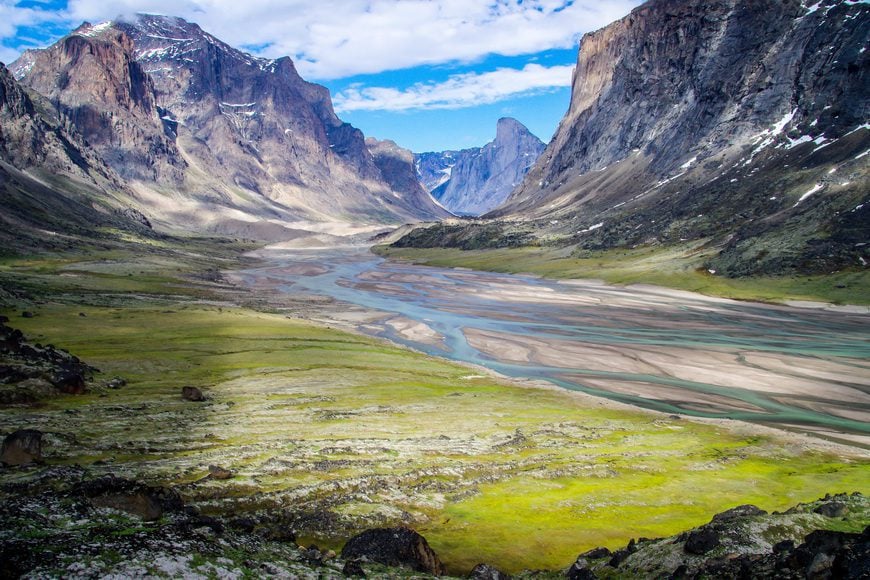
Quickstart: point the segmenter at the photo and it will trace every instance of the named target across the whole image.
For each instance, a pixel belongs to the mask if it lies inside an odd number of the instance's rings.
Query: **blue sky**
[[[9,63],[24,49],[48,45],[86,20],[95,23],[140,11],[181,16],[232,45],[264,57],[291,56],[303,77],[329,87],[339,116],[363,130],[365,135],[390,140],[418,152],[480,146],[494,137],[497,118],[514,116],[546,143],[569,105],[571,73],[581,36],[627,14],[641,0],[243,0],[119,0],[0,0],[0,60]]]

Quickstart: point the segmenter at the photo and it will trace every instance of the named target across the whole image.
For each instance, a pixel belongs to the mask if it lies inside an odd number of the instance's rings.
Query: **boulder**
[[[224,480],[232,478],[234,474],[231,470],[215,465],[208,465],[209,476],[211,479]]]
[[[687,553],[697,555],[702,555],[712,550],[720,545],[721,541],[719,532],[712,528],[705,527],[693,531],[688,534],[686,539],[684,548]]]
[[[511,576],[492,566],[484,563],[482,563],[475,566],[468,578],[475,580],[510,580]]]
[[[342,572],[346,577],[355,577],[366,578],[366,575],[361,563],[359,560],[353,559],[355,560],[349,560],[345,562]]]
[[[597,547],[581,554],[580,554],[578,558],[592,559],[593,560],[598,559],[607,558],[612,556],[612,551],[605,547]]]
[[[424,537],[409,528],[380,528],[366,531],[350,539],[344,547],[341,553],[342,558],[349,559],[365,558],[389,566],[403,566],[421,572],[439,575],[444,574],[444,567],[437,555],[428,544]]]
[[[0,448],[0,462],[13,466],[29,464],[42,461],[42,439],[43,433],[37,430],[29,429],[25,429],[16,431],[6,436]]]
[[[845,516],[848,510],[845,502],[839,501],[828,501],[817,506],[813,511],[814,513],[833,518]]]
[[[587,560],[581,557],[577,559],[567,571],[565,576],[569,580],[596,580],[597,576],[592,571]]]
[[[173,489],[160,487],[153,487],[133,481],[111,475],[82,483],[76,486],[76,491],[87,498],[94,507],[111,508],[137,516],[147,521],[159,519],[165,511],[177,511],[183,507],[183,503],[177,492]]]
[[[744,504],[717,514],[713,516],[711,523],[724,522],[743,517],[767,515],[766,511],[761,509],[756,506],[749,504]]]
[[[182,388],[182,395],[183,399],[190,401],[199,402],[206,400],[204,395],[200,389],[196,387],[190,386],[186,386]]]
[[[67,394],[80,394],[84,393],[86,389],[85,378],[81,370],[72,368],[62,368],[52,375],[51,380],[52,384],[60,391]]]

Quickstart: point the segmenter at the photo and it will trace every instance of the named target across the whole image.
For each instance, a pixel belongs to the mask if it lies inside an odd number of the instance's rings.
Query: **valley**
[[[60,0],[28,9],[3,40],[0,86],[0,577],[53,578],[511,578],[865,578],[870,571],[870,108],[870,2],[846,0],[728,0],[659,0],[462,3],[345,3],[338,19],[327,2],[295,7],[220,6],[193,0],[175,17],[130,5],[122,16]]]
[[[443,356],[445,343],[455,347],[456,333],[438,336],[471,302],[492,318],[491,329],[535,324],[509,308],[479,308],[500,293],[497,304],[512,305],[549,293],[539,309],[579,304],[569,288],[557,293],[541,280],[392,265],[356,247],[339,253],[308,250],[260,263],[238,262],[238,249],[226,248],[222,262],[195,256],[199,245],[173,248],[127,250],[76,258],[4,260],[0,274],[5,289],[12,278],[23,292],[5,299],[4,313],[32,339],[65,347],[101,370],[89,394],[48,398],[35,407],[6,407],[0,417],[3,432],[25,424],[46,432],[45,462],[53,467],[84,465],[92,477],[110,473],[157,485],[173,485],[186,500],[210,516],[253,518],[259,530],[293,529],[300,542],[338,548],[355,531],[378,526],[409,525],[424,534],[453,574],[463,574],[483,560],[515,573],[528,568],[558,569],[567,566],[580,551],[603,544],[616,548],[635,536],[664,536],[704,522],[714,513],[748,501],[770,511],[814,499],[832,490],[869,491],[866,487],[867,453],[831,416],[815,410],[817,425],[842,444],[743,422],[696,419],[691,409],[656,413],[532,380],[516,382],[482,369],[481,363],[507,375],[523,366],[500,365],[479,354],[458,356],[480,364],[471,368],[333,327],[355,328]],[[806,314],[762,314],[764,307],[725,305],[699,297],[690,302],[703,317],[733,307],[760,319]],[[185,385],[197,386],[207,395],[204,403],[185,402],[178,394]],[[8,486],[39,472],[8,470],[0,471],[0,484]],[[455,300],[435,321],[426,300]],[[416,333],[396,316],[427,323],[436,333]],[[641,299],[664,308],[669,296],[646,290]],[[230,480],[208,478],[210,464],[232,471]],[[127,384],[116,391],[102,386],[109,377],[123,376]],[[632,293],[613,289],[627,307]],[[593,285],[593,295],[604,296],[609,289]],[[729,412],[742,404],[736,397]]]

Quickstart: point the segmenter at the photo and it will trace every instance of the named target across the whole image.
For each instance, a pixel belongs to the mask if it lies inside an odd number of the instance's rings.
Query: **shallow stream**
[[[761,422],[870,446],[870,314],[859,312],[823,310],[725,300],[649,286],[613,287],[593,281],[553,281],[533,277],[428,267],[384,260],[361,248],[334,250],[298,250],[267,253],[267,265],[239,273],[246,283],[289,293],[323,295],[377,313],[356,325],[358,329],[441,357],[484,366],[507,376],[546,380],[558,386],[665,412]]]

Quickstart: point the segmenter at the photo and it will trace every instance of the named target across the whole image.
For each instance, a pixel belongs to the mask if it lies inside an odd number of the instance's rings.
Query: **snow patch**
[[[802,195],[792,207],[796,207],[803,201],[807,198],[820,190],[824,187],[823,184],[817,183],[814,187]]]
[[[598,223],[593,225],[585,229],[578,232],[579,233],[587,233],[603,227],[604,223],[605,222],[600,222]]]
[[[687,169],[697,161],[697,156],[695,156],[680,166],[681,169]]]

